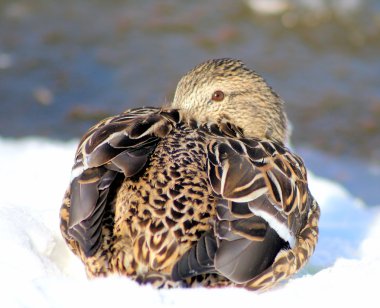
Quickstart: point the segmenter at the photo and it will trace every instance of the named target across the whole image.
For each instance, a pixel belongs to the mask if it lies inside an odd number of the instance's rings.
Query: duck
[[[70,183],[65,193],[60,210],[60,227],[63,238],[71,251],[81,259],[89,278],[117,275],[126,276],[140,284],[150,284],[157,288],[190,287],[240,287],[252,290],[267,290],[297,273],[310,259],[317,244],[320,209],[308,186],[307,171],[303,160],[287,147],[288,134],[288,122],[283,101],[260,75],[236,58],[210,59],[194,67],[179,80],[172,103],[158,107],[143,107],[130,109],[101,121],[86,132],[80,141],[75,156]]]

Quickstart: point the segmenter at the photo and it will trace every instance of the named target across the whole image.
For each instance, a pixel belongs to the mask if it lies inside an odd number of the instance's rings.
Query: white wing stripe
[[[266,221],[267,221],[271,228],[275,230],[282,239],[288,242],[292,249],[295,245],[295,236],[294,236],[286,225],[280,221],[274,216],[262,210],[258,209],[252,209],[251,207],[251,211],[256,215],[261,217]]]

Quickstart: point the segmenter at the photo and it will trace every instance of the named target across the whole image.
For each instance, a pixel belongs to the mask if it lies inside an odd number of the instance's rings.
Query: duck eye
[[[212,100],[218,102],[222,101],[224,99],[225,95],[223,91],[219,90],[218,90],[214,92],[212,96]]]

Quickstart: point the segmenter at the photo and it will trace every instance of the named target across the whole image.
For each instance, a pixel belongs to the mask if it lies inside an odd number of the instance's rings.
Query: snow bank
[[[380,210],[376,207],[367,207],[336,183],[310,175],[310,186],[322,209],[320,241],[315,254],[306,269],[286,283],[271,291],[260,294],[240,289],[219,289],[215,290],[199,289],[154,290],[149,286],[139,286],[125,277],[116,277],[91,281],[86,279],[82,265],[67,249],[60,236],[58,214],[63,194],[69,181],[71,165],[73,160],[76,142],[62,143],[39,139],[27,139],[19,141],[0,139],[0,185],[1,189],[0,200],[0,280],[1,286],[0,307],[61,307],[118,305],[127,306],[143,306],[154,305],[158,307],[174,306],[189,307],[211,305],[215,307],[230,307],[238,304],[253,307],[264,304],[269,306],[280,305],[293,307],[331,305],[348,306],[361,305],[367,307],[376,306],[377,296],[376,292],[378,277],[380,277]]]

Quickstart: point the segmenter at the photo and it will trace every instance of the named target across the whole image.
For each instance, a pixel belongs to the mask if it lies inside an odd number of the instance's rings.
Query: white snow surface
[[[90,281],[86,278],[82,264],[66,247],[59,231],[59,210],[64,192],[70,180],[70,173],[77,141],[63,142],[39,139],[12,140],[0,138],[0,253],[0,307],[146,307],[150,306],[159,307],[177,306],[182,307],[233,307],[237,305],[247,307],[332,307],[379,307],[378,297],[380,270],[380,206],[368,207],[338,184],[322,178],[309,174],[311,191],[321,205],[320,238],[315,254],[305,269],[285,283],[270,291],[258,293],[236,288],[212,289],[190,289],[156,290],[149,286],[140,286],[125,277],[102,278]]]

